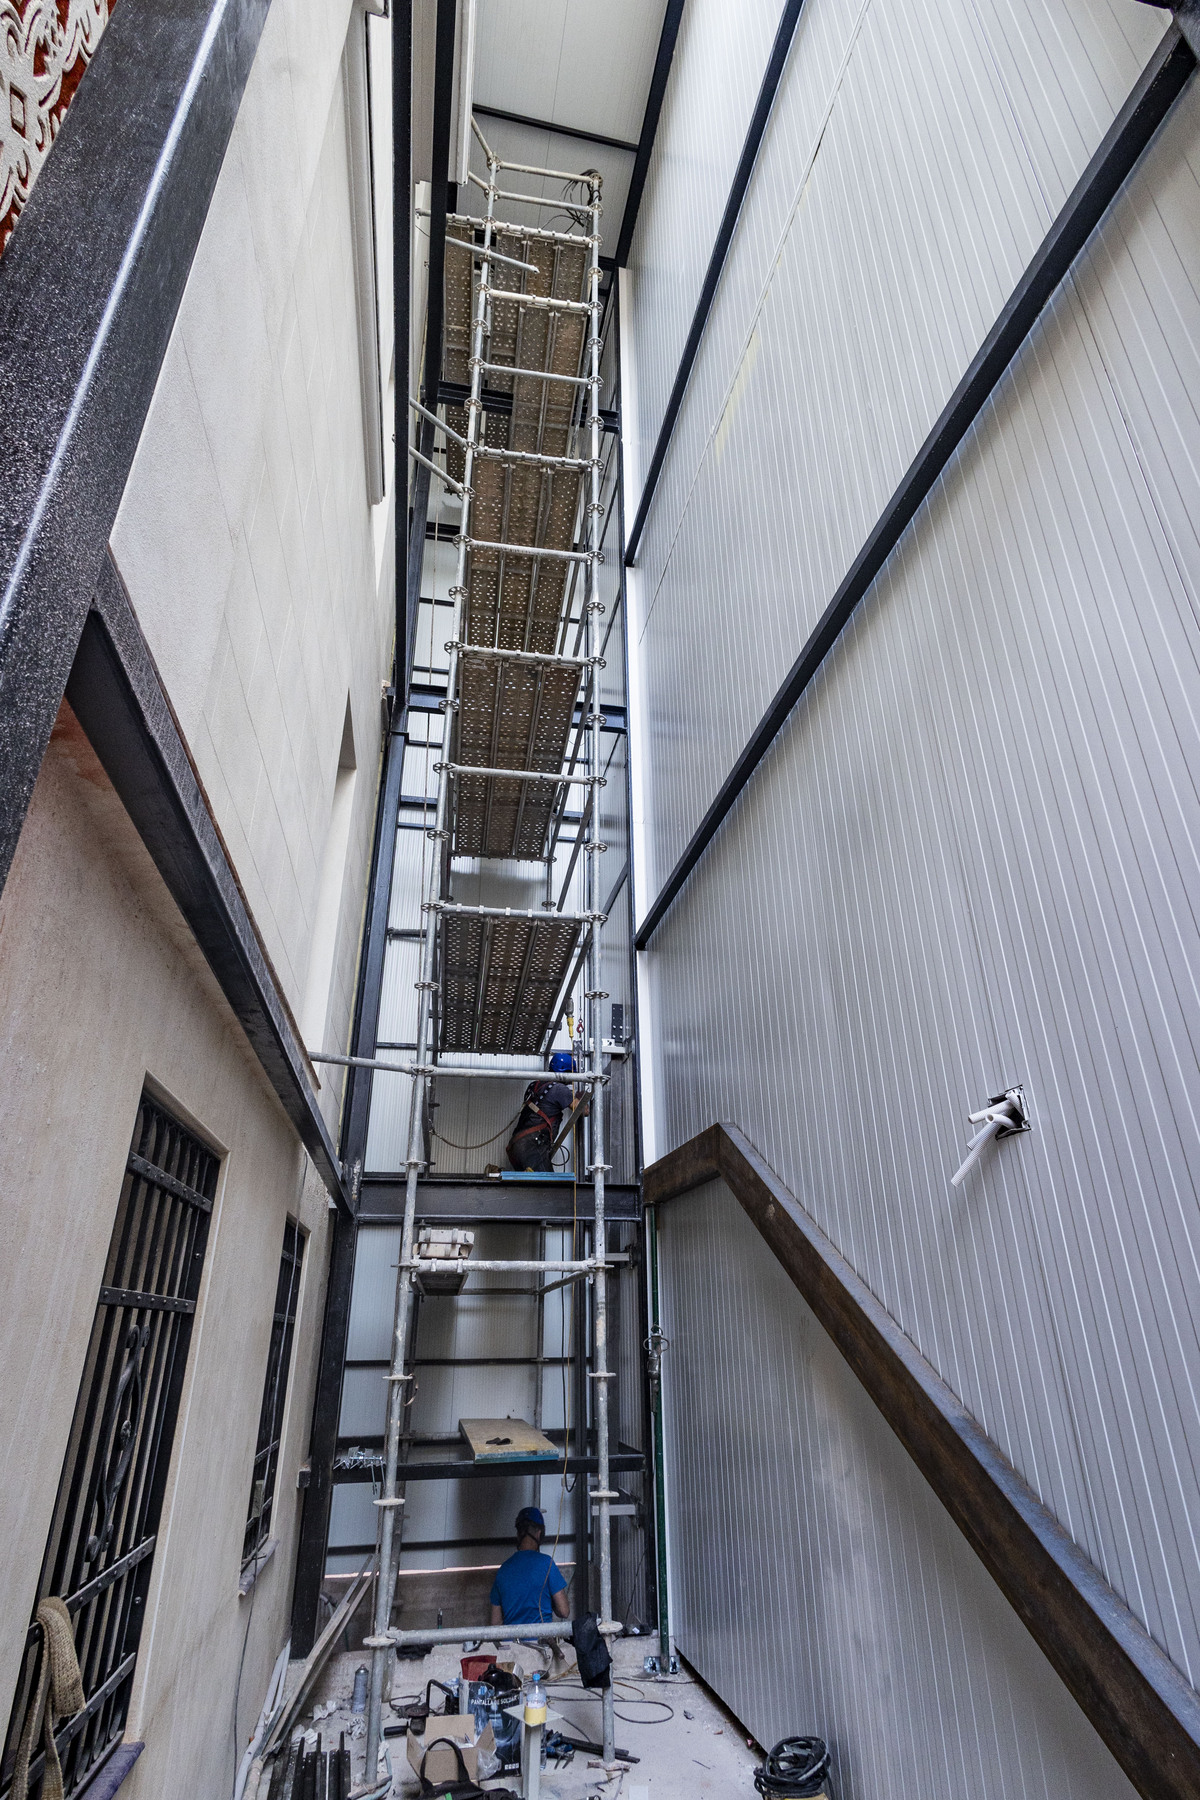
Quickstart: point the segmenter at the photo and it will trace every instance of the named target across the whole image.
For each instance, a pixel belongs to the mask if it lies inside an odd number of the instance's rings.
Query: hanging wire
[[[523,1103],[511,1120],[490,1137],[475,1143],[461,1143],[446,1136],[434,1127],[432,1134],[440,1142],[462,1151],[472,1151],[486,1148],[502,1139],[505,1139],[517,1122],[524,1107]]]

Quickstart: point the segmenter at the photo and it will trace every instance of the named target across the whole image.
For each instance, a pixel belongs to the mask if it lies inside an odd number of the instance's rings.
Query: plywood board
[[[471,1449],[476,1462],[500,1462],[535,1459],[556,1462],[561,1460],[562,1452],[549,1438],[524,1420],[508,1418],[475,1418],[459,1420],[459,1429]]]

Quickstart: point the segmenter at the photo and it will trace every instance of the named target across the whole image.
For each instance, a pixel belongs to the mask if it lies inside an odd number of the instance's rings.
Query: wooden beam
[[[725,1181],[879,1410],[1144,1800],[1193,1800],[1200,1791],[1200,1696],[984,1431],[736,1125],[717,1123],[647,1169],[643,1189],[647,1206],[663,1204],[718,1177]]]

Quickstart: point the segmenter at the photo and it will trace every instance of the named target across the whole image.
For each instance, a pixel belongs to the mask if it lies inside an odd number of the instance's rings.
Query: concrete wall
[[[128,1736],[148,1745],[124,1790],[132,1800],[184,1800],[229,1794],[234,1773],[234,1692],[243,1638],[246,1642],[237,1731],[240,1752],[261,1705],[271,1667],[287,1635],[298,1502],[295,1472],[306,1451],[328,1251],[326,1194],[74,718],[65,707],[42,769],[0,906],[0,1052],[6,1072],[0,1104],[0,1250],[7,1296],[0,1317],[0,1513],[5,1519],[6,1550],[0,1582],[0,1692],[11,1695],[34,1597],[137,1108],[146,1081],[224,1152],[139,1653]],[[308,1232],[274,1519],[279,1548],[247,1601],[238,1598],[241,1551],[285,1220],[290,1214]]]
[[[225,1153],[126,1733],[148,1745],[125,1789],[133,1800],[226,1796],[289,1626],[298,1509],[295,1470],[307,1447],[327,1262],[327,1195],[71,715],[63,712],[0,905],[0,1021],[7,1077],[0,1098],[0,1238],[9,1293],[0,1327],[0,1417],[7,1552],[0,1588],[0,1693],[13,1692],[139,1096],[147,1079]],[[352,1011],[381,747],[381,688],[390,672],[394,623],[389,495],[373,512],[368,500],[351,223],[351,166],[342,65],[350,0],[273,0],[112,537],[112,550],[286,1000],[315,1045],[346,1043]],[[273,1532],[279,1546],[247,1601],[238,1601],[240,1561],[284,1223],[290,1213],[308,1232]],[[336,1138],[342,1082],[325,1079],[321,1100]],[[380,260],[390,261],[390,220],[379,228]]]
[[[149,641],[285,994],[298,1017],[302,1010],[347,703],[352,711],[357,776],[340,927],[325,1035],[341,1046],[348,1030],[381,743],[381,685],[390,671],[393,625],[391,556],[376,557],[366,485],[342,55],[351,9],[345,1],[277,0],[270,11],[111,541],[116,560]]]
[[[1200,95],[1193,81],[707,852],[641,962],[657,1154],[718,1118],[736,1120],[1184,1673],[1200,1678],[1200,1376],[1195,1083],[1200,1054],[1196,688],[1200,575],[1197,516]],[[644,849],[639,908],[643,915],[1150,53],[1163,16],[1133,5],[883,0],[852,8],[808,0],[645,535],[630,600]],[[1014,1080],[1026,1084],[1034,1131],[1002,1146],[960,1190],[949,1185],[967,1139],[966,1113]],[[947,1691],[917,1682],[911,1700],[933,1718],[921,1753],[933,1759]],[[881,1582],[903,1581],[907,1549],[880,1547]],[[802,1462],[802,1420],[789,1412],[777,1424]],[[1029,1672],[1007,1631],[1002,1652],[1023,1685]],[[793,1647],[807,1630],[804,1609],[786,1616]],[[995,1730],[981,1697],[972,1729]]]

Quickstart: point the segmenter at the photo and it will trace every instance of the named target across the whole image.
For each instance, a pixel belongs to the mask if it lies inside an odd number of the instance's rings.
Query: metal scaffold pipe
[[[410,1062],[395,1062],[379,1058],[354,1057],[332,1052],[309,1052],[309,1060],[315,1064],[368,1068],[381,1073],[393,1073],[411,1076],[512,1080],[518,1079],[528,1080],[538,1073],[526,1064],[513,1064],[483,1067],[457,1065],[452,1063]],[[564,1073],[556,1077],[562,1083],[590,1087],[596,1078],[589,1071],[582,1073]],[[598,1079],[607,1083],[608,1077],[602,1074]]]
[[[599,794],[603,755],[600,722],[599,677],[601,603],[598,591],[602,525],[600,465],[600,266],[599,262],[600,186],[598,179],[591,184],[592,239],[589,278],[589,300],[594,312],[589,341],[588,421],[592,462],[588,522],[589,561],[586,565],[587,654],[591,665],[591,704],[589,710],[589,769],[593,794]],[[596,1429],[601,1631],[612,1624],[612,1567],[609,1441],[607,1275],[603,1265],[597,1270],[593,1283],[594,1407]],[[600,903],[598,855],[586,856],[585,910],[595,915],[589,932],[587,1005],[593,1077],[601,1076],[603,1035],[600,1008]],[[593,1250],[601,1258],[606,1250],[604,1088],[598,1080],[592,1094],[591,1138],[595,1204]],[[603,1692],[603,1761],[611,1765],[616,1751],[612,1682]],[[600,842],[600,806],[592,804],[586,828],[589,847]]]
[[[507,1061],[487,1067],[439,1063],[434,1001],[439,944],[463,929],[442,919],[512,920],[517,936],[565,962],[578,945],[587,967],[582,1066],[554,1076],[590,1095],[589,1166],[595,1208],[589,1257],[579,1260],[483,1260],[466,1264],[462,1273],[560,1274],[566,1282],[588,1279],[592,1294],[590,1398],[580,1404],[576,1424],[586,1438],[589,1412],[594,1429],[596,1481],[586,1513],[597,1520],[600,1631],[611,1638],[621,1631],[612,1618],[612,1501],[610,1442],[607,1273],[621,1257],[609,1256],[605,1214],[605,1125],[600,934],[607,915],[599,909],[600,788],[604,787],[600,671],[603,667],[599,570],[603,560],[600,244],[601,181],[598,176],[573,177],[589,194],[574,216],[591,215],[588,235],[500,225],[495,217],[500,161],[475,126],[487,156],[488,181],[469,177],[486,194],[486,217],[467,221],[480,236],[466,279],[474,285],[466,398],[465,438],[413,401],[413,407],[462,449],[461,481],[447,481],[463,500],[457,548],[445,707],[448,721],[460,720],[464,678],[478,682],[479,668],[465,659],[489,655],[557,665],[584,679],[579,727],[585,752],[576,773],[579,736],[564,771],[495,767],[452,761],[457,743],[447,732],[438,764],[430,876],[422,882],[423,929],[414,1060],[403,1064],[313,1051],[312,1060],[410,1075],[405,1198],[397,1277],[379,1513],[379,1578],[374,1603],[366,1746],[366,1780],[376,1780],[380,1752],[382,1699],[392,1647],[415,1641],[460,1642],[479,1635],[479,1624],[415,1634],[395,1630],[391,1624],[404,1506],[401,1453],[413,1387],[408,1369],[417,1277],[444,1271],[444,1260],[420,1254],[414,1238],[430,1086],[438,1077],[507,1079],[532,1073]],[[585,786],[591,797],[581,829],[586,838],[584,906],[575,914],[459,904],[451,899],[450,824],[467,780],[527,784],[531,792]],[[584,655],[571,658],[469,645],[465,628],[472,552],[477,575],[485,555],[583,565],[585,573]],[[577,471],[585,480],[586,548],[563,550],[552,544],[493,542],[472,537],[473,472],[482,457]],[[518,382],[527,378],[571,387],[573,423],[559,449],[578,450],[581,436],[589,445],[588,456],[552,456],[482,444],[484,376],[495,372]],[[589,318],[578,376],[550,368],[526,370],[486,360],[495,302],[568,316],[584,311]],[[501,231],[518,239],[576,246],[586,252],[584,302],[492,288],[492,268],[501,258],[494,242]],[[615,1760],[612,1686],[603,1694],[603,1755],[609,1765]],[[521,1637],[554,1638],[570,1635],[569,1623],[520,1627]],[[577,1614],[597,1604],[585,1592],[577,1597]],[[551,204],[544,199],[514,195],[525,204]],[[536,1283],[530,1297],[549,1290]]]
[[[385,1437],[385,1459],[379,1534],[379,1565],[369,1686],[365,1772],[369,1783],[378,1773],[382,1703],[389,1651],[386,1636],[390,1627],[399,1548],[398,1469],[406,1390],[404,1375],[413,1296],[413,1261],[418,1178],[422,1162],[424,1105],[427,1075],[421,1073],[413,1080],[410,1099],[405,1203],[394,1314],[391,1365]],[[470,405],[463,468],[463,530],[468,529],[471,504],[469,493],[482,413],[480,397],[487,301],[482,293],[477,297],[472,330]],[[426,913],[418,1007],[416,1065],[426,1065],[429,1048],[431,1004],[439,913],[432,909]],[[480,255],[480,287],[489,286],[494,210],[495,165],[489,152],[488,199]],[[459,640],[466,576],[467,545],[460,540],[457,552],[453,638]],[[438,778],[435,830],[446,832],[449,785],[444,771]],[[457,693],[458,653],[450,653],[446,692],[452,701]],[[432,858],[432,880],[439,881],[440,857]]]
[[[401,1647],[423,1644],[467,1644],[476,1642],[500,1644],[517,1641],[476,1625],[407,1630],[392,1629],[385,1636],[383,1645]],[[541,1624],[521,1625],[520,1641],[551,1642],[572,1637],[573,1625],[569,1620]],[[599,1629],[604,1636],[613,1637],[621,1635],[624,1628],[621,1624],[600,1624]],[[375,1638],[364,1639],[364,1647],[375,1648]]]
[[[569,246],[587,245],[590,240],[582,234],[558,231],[551,228],[520,224],[493,219],[494,232],[500,236],[512,236]],[[473,215],[455,213],[448,216],[448,223],[469,226],[478,229],[481,223],[480,219]]]

